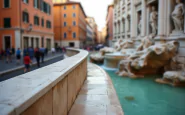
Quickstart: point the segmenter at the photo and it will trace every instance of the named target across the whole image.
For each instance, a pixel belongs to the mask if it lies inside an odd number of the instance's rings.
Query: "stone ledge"
[[[23,112],[40,98],[53,88],[58,83],[61,81],[72,71],[86,59],[89,53],[83,50],[77,50],[69,49],[67,50],[74,51],[76,55],[63,60],[58,62],[42,68],[22,75],[16,77],[2,82],[0,82],[0,114],[3,115],[9,114],[13,115],[17,115],[22,113]]]
[[[69,113],[69,115],[93,115],[97,114],[106,115],[123,115],[123,111],[122,109],[115,90],[110,77],[109,76],[103,69],[96,65],[91,63],[88,63],[88,74],[87,79],[82,87],[76,100]]]

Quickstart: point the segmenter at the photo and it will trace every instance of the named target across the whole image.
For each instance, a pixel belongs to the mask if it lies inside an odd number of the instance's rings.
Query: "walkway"
[[[0,60],[0,74],[5,72],[8,71],[9,71],[23,67],[24,67],[23,61],[22,60],[20,65],[16,65],[16,59],[17,58],[13,57],[12,63],[8,63],[8,65],[5,61],[7,60],[3,59],[5,60]],[[56,53],[58,54],[52,55],[50,52],[47,57],[46,55],[44,61],[45,59],[45,61],[58,57],[63,55],[60,53]],[[36,61],[34,57],[33,62],[34,64]]]
[[[69,115],[123,115],[122,109],[117,96],[111,80],[109,76],[105,73],[106,72],[96,65],[91,63],[88,63],[88,75],[87,79],[84,84],[80,91],[78,96],[70,112],[69,111]]]

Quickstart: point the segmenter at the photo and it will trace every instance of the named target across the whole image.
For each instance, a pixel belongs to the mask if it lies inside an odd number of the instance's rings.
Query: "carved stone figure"
[[[142,39],[141,42],[140,46],[137,48],[137,51],[141,51],[145,49],[154,44],[154,42],[151,35],[149,36],[147,36]]]
[[[158,14],[154,6],[152,6],[152,12],[150,14],[150,23],[152,30],[152,34],[154,37],[157,33],[157,24]]]
[[[141,29],[142,19],[140,15],[140,19],[138,25],[138,30],[140,36],[141,34]]]
[[[175,7],[174,11],[172,13],[172,18],[174,23],[175,29],[175,31],[182,31],[183,29],[184,15],[184,10],[183,6],[184,8],[183,2],[182,4],[180,0],[176,0],[177,5]]]
[[[138,51],[128,57],[127,59],[120,62],[120,65],[118,74],[121,75],[125,75],[131,77],[131,78],[144,77],[144,75],[149,75],[154,74],[163,73],[164,67],[169,64],[169,60],[170,60],[175,56],[176,56],[179,44],[178,42],[174,41],[166,43],[154,45],[147,48],[142,51]]]
[[[111,53],[115,52],[115,49],[114,48],[104,47],[106,48],[102,48],[100,51],[100,52],[93,54],[90,55],[90,61],[96,63],[103,63],[104,59],[104,55],[107,53]]]

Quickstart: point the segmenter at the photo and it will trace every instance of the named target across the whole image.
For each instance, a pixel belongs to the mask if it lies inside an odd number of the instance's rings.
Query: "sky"
[[[101,31],[104,26],[105,28],[106,21],[107,9],[108,5],[110,5],[111,4],[113,0],[71,0],[69,1],[74,1],[81,2],[82,5],[85,11],[86,15],[90,17],[94,17],[96,22],[98,26],[98,30],[100,30]]]

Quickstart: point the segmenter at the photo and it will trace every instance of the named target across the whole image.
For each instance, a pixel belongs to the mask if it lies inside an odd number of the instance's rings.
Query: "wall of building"
[[[75,41],[75,47],[80,47],[80,45],[76,43],[78,42],[76,41],[80,41],[85,40],[86,34],[86,23],[84,23],[85,21],[85,16],[79,4],[73,3],[75,4],[66,4],[54,5],[54,19],[55,25],[54,23],[55,37],[56,43],[66,46],[69,46],[69,42],[71,42]],[[73,38],[73,33],[76,33],[76,38]],[[64,38],[64,33],[68,34],[66,38]],[[73,14],[74,12],[76,16],[74,17],[73,18]],[[73,22],[77,23],[75,24],[77,25],[73,25]],[[65,27],[64,23],[68,24]],[[66,15],[66,17],[63,16]],[[63,42],[65,43],[62,43]]]
[[[3,36],[10,35],[11,37],[11,46],[9,47],[22,48],[32,46],[36,47],[36,44],[32,44],[31,42],[31,38],[34,38],[35,41],[37,39],[33,36],[37,36],[38,39],[39,37],[39,47],[41,47],[41,38],[43,38],[44,47],[47,47],[47,41],[49,38],[50,42],[50,48],[53,47],[53,12],[52,14],[53,7],[52,9],[53,4],[51,0],[43,0],[50,5],[51,14],[47,14],[40,10],[41,9],[34,8],[33,4],[33,0],[29,0],[29,2],[27,3],[25,3],[21,0],[19,3],[19,0],[11,0],[10,4],[10,8],[2,8],[0,10],[0,16],[1,14],[0,21],[0,35],[1,40],[0,44],[4,44],[6,44],[2,42],[4,41]],[[11,28],[4,28],[3,26],[4,22],[3,19],[8,17],[9,18],[11,18]],[[28,23],[24,22],[23,21],[23,12],[27,12],[29,15],[29,21]],[[34,16],[38,16],[39,18],[39,25],[34,25]],[[49,20],[51,23],[51,28],[46,28],[46,20]],[[24,38],[22,37],[27,37],[29,44],[28,46],[25,46]],[[41,26],[41,21],[42,17],[44,20],[44,27]],[[1,8],[3,5],[3,0],[1,0],[0,4]],[[30,30],[27,28],[31,27],[29,26],[32,25],[32,29]],[[6,48],[2,45],[1,45],[2,47],[0,48]],[[35,42],[36,41],[32,42],[35,43]],[[21,26],[21,30],[20,28]]]
[[[107,14],[106,22],[107,28],[107,40],[106,38],[107,41],[105,42],[108,42],[109,47],[110,46],[112,46],[113,32],[113,5],[109,5],[108,7]]]

